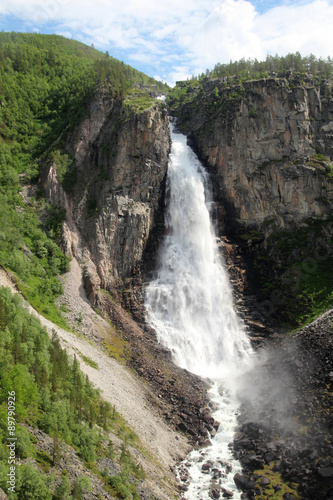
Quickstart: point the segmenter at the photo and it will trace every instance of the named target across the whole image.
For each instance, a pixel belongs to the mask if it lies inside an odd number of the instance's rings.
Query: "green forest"
[[[38,319],[30,314],[23,306],[22,298],[18,294],[12,295],[9,289],[1,287],[0,292],[0,443],[0,487],[6,492],[9,469],[8,458],[8,431],[11,423],[7,417],[10,413],[9,395],[14,393],[15,435],[15,451],[17,459],[23,461],[28,458],[34,458],[42,471],[37,470],[28,462],[16,468],[16,493],[8,493],[10,500],[19,499],[31,499],[36,500],[82,498],[82,490],[89,487],[89,483],[83,477],[70,487],[68,476],[63,473],[60,478],[56,467],[63,453],[61,443],[65,443],[73,447],[86,466],[99,475],[107,490],[124,499],[136,489],[126,485],[129,474],[134,477],[143,478],[143,470],[135,464],[127,448],[128,444],[137,444],[137,437],[126,425],[111,405],[103,401],[86,376],[82,374],[77,357],[70,358],[60,344],[55,331],[51,339]],[[115,458],[115,451],[107,433],[111,429],[123,440],[122,450],[118,460],[123,468],[121,475],[110,478],[96,469],[95,462],[101,456]],[[52,454],[38,450],[36,446],[37,439],[28,430],[28,426],[38,428],[53,438]],[[55,467],[56,473],[47,474],[51,467]]]
[[[290,53],[285,56],[273,56],[268,54],[265,60],[261,61],[249,59],[242,59],[238,61],[231,61],[226,64],[217,63],[212,70],[208,70],[197,79],[201,79],[205,77],[214,78],[220,78],[232,76],[239,80],[242,79],[255,79],[267,77],[274,75],[280,77],[284,77],[291,73],[295,73],[299,75],[311,74],[315,77],[322,78],[331,78],[333,73],[333,60],[330,56],[327,59],[317,58],[312,54],[308,56],[302,57],[300,53],[296,52],[295,54]]]

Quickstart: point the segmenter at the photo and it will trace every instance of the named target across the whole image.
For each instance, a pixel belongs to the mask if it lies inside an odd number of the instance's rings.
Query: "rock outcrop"
[[[230,88],[224,80],[211,80],[206,82],[191,104],[185,105],[179,120],[180,127],[189,133],[194,147],[213,175],[217,198],[226,209],[228,219],[238,226],[259,228],[267,234],[274,229],[288,229],[311,217],[322,218],[333,208],[333,183],[332,172],[333,148],[333,83],[329,82],[316,86],[309,81],[302,84],[296,80],[278,79],[273,78],[247,82]]]
[[[114,334],[121,337],[120,343],[129,343],[123,358],[128,366],[149,382],[154,403],[168,424],[185,434],[193,444],[200,444],[208,437],[208,430],[204,418],[210,411],[208,407],[207,384],[196,376],[174,365],[171,360],[171,353],[157,342],[155,332],[144,323],[141,269],[144,260],[149,261],[158,248],[158,235],[163,227],[163,212],[165,181],[170,145],[169,121],[164,103],[157,103],[138,114],[130,111],[121,100],[114,100],[103,90],[95,95],[88,109],[87,117],[66,139],[65,149],[76,165],[76,183],[66,191],[59,179],[59,164],[50,162],[40,179],[47,201],[65,210],[66,218],[62,225],[62,247],[79,263],[83,273],[85,291],[92,305],[105,315],[113,326]],[[107,347],[116,341],[105,336],[103,341]]]
[[[142,258],[163,196],[170,142],[168,119],[164,103],[160,102],[137,114],[124,104],[121,99],[114,99],[104,90],[100,90],[93,98],[87,110],[87,116],[74,131],[67,136],[65,149],[74,160],[76,168],[76,181],[71,190],[71,194],[66,193],[58,179],[57,166],[53,163],[46,170],[42,178],[42,185],[48,201],[66,209],[66,221],[63,228],[63,247],[68,254],[76,256],[83,266],[88,297],[95,306],[98,302],[98,290],[102,288],[114,292],[125,279],[132,275]]]

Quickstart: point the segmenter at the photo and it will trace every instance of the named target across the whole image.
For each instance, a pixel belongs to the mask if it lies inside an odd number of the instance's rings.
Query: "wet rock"
[[[234,494],[234,493],[224,488],[222,488],[222,493],[223,491],[222,497],[225,498],[233,498]]]
[[[200,447],[203,448],[210,446],[212,446],[212,444],[210,440],[208,439],[205,440],[200,443]]]
[[[266,464],[268,464],[274,460],[275,460],[276,456],[277,456],[275,452],[273,451],[269,452],[264,455],[264,457]]]
[[[243,490],[249,490],[253,489],[256,485],[257,484],[248,477],[248,476],[241,474],[237,473],[234,477],[234,481],[237,486],[238,487]]]
[[[185,422],[182,422],[177,425],[177,429],[181,431],[182,432],[188,432],[189,430],[188,426],[185,424],[183,423]]]
[[[333,478],[333,467],[323,467],[318,470],[319,475],[323,478],[327,478],[329,479]]]
[[[219,499],[221,494],[221,490],[217,488],[213,488],[215,489],[210,490],[209,494],[210,498],[215,499]]]
[[[249,449],[249,450],[253,448],[253,447],[252,443],[250,439],[240,439],[240,440],[235,442],[234,444],[234,448],[237,452],[237,450]]]
[[[254,470],[262,470],[261,461],[269,465],[273,471],[281,474],[283,482],[290,482],[298,486],[298,493],[304,500],[325,499],[333,498],[332,493],[333,489],[332,430],[330,426],[333,400],[330,375],[333,367],[333,352],[332,335],[333,309],[311,324],[290,337],[286,338],[272,352],[266,362],[267,381],[274,376],[274,389],[280,384],[284,389],[272,400],[268,382],[258,396],[256,415],[258,422],[254,422],[254,413],[247,404],[243,404],[241,410],[239,430],[235,437],[235,454],[243,465],[243,475],[249,475]],[[238,482],[244,494],[254,493],[246,489],[248,484],[244,480]],[[265,481],[262,476],[259,481],[259,488],[266,486],[260,481]],[[254,452],[253,456],[248,447],[249,441]],[[279,485],[274,488],[277,492],[282,490]],[[284,498],[293,498],[292,492]],[[260,479],[253,474],[253,480]]]
[[[243,424],[242,429],[245,434],[253,439],[257,439],[259,436],[260,427],[257,423],[253,422],[248,422],[250,423]]]
[[[218,469],[213,469],[213,474],[212,478],[213,480],[217,480],[221,478],[222,476],[222,471]]]
[[[203,420],[208,424],[212,424],[214,423],[214,419],[210,414],[206,414],[203,416]]]
[[[205,473],[209,473],[209,472],[211,468],[211,463],[210,463],[206,462],[208,463],[204,463],[201,468],[201,471]]]

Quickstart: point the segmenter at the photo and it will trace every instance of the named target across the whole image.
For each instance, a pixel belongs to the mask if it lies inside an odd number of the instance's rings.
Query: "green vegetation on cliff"
[[[213,70],[207,70],[206,74],[202,74],[199,78],[209,77],[210,78],[220,78],[232,76],[239,80],[257,79],[272,76],[285,77],[292,73],[301,76],[309,73],[315,77],[320,78],[331,78],[333,73],[333,60],[330,56],[327,59],[317,58],[312,54],[303,58],[300,53],[296,52],[295,54],[290,53],[285,56],[277,56],[267,55],[265,60],[261,61],[249,59],[243,59],[225,64],[216,64]]]
[[[265,315],[274,317],[280,323],[295,327],[305,326],[326,310],[332,307],[333,301],[333,292],[332,288],[333,276],[332,255],[331,251],[333,239],[326,234],[333,218],[330,213],[325,220],[311,219],[300,227],[294,227],[293,231],[283,230],[273,232],[265,239],[264,233],[259,231],[240,233],[240,237],[246,245],[244,249],[252,263],[259,294],[262,311]]]

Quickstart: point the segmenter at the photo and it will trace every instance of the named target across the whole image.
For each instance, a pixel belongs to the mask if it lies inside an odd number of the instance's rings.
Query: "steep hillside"
[[[163,84],[156,82],[125,64],[80,43],[57,36],[30,34],[0,33],[0,69],[1,73],[0,96],[0,193],[2,206],[0,251],[1,263],[16,273],[20,280],[21,289],[37,309],[63,325],[63,320],[54,305],[54,300],[62,291],[57,275],[66,271],[69,260],[59,250],[61,227],[65,217],[62,207],[45,203],[43,192],[35,186],[46,165],[58,164],[58,178],[68,192],[73,191],[78,173],[74,150],[71,156],[64,155],[67,135],[87,116],[89,104],[99,87],[103,88],[104,99],[109,101],[108,107],[114,104],[125,123],[133,109],[138,110],[147,108],[155,102],[148,94],[164,88]],[[95,210],[93,193],[88,201],[89,214]],[[104,143],[104,151],[110,151],[110,145]],[[99,176],[108,174],[98,171]],[[111,141],[116,139],[116,133]]]

